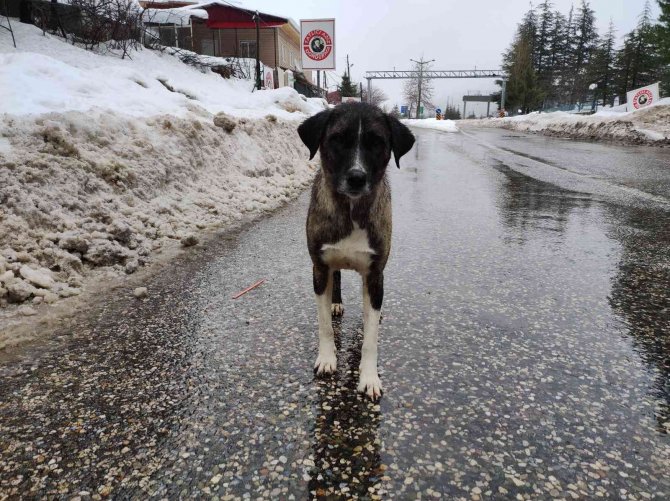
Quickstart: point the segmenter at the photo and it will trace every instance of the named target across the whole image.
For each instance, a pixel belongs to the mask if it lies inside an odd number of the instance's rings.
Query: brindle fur
[[[411,149],[415,139],[410,131],[396,119],[385,114],[376,107],[363,104],[345,104],[310,117],[298,129],[301,138],[310,151],[310,159],[319,151],[321,158],[321,167],[315,177],[306,225],[308,250],[313,263],[313,284],[316,295],[319,320],[319,354],[315,367],[316,373],[329,373],[336,370],[336,356],[329,306],[334,314],[341,314],[341,284],[340,268],[354,268],[362,275],[364,290],[364,338],[362,347],[358,390],[367,394],[374,399],[381,395],[382,389],[377,370],[377,350],[378,328],[384,292],[384,271],[390,252],[392,229],[391,195],[386,169],[393,153],[398,168],[400,158]],[[344,257],[324,254],[324,246],[343,249]],[[359,240],[362,234],[367,236],[367,245]],[[331,297],[323,295],[332,288]]]
[[[371,193],[353,202],[347,197],[334,192],[327,184],[323,172],[319,171],[315,177],[307,220],[306,228],[308,249],[314,266],[314,290],[317,295],[322,294],[326,287],[329,269],[322,259],[322,245],[335,243],[343,239],[353,231],[355,222],[362,229],[367,230],[370,247],[375,250],[367,277],[368,283],[374,286],[381,281],[382,287],[376,286],[374,292],[370,289],[371,301],[375,309],[380,309],[383,298],[383,278],[377,276],[383,272],[389,256],[391,243],[392,227],[391,190],[385,174],[382,181],[372,188]],[[333,303],[341,303],[341,299],[333,298]],[[333,297],[337,291],[334,286]]]

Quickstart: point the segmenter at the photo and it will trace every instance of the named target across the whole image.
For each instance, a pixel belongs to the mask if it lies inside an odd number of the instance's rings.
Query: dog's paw
[[[376,370],[362,370],[360,375],[358,387],[358,392],[366,394],[371,399],[375,401],[382,396],[383,392],[381,381]]]
[[[320,352],[315,363],[314,372],[318,375],[327,374],[331,374],[335,372],[337,367],[337,359],[336,355],[334,351],[331,351],[323,353]]]
[[[333,303],[331,307],[332,316],[335,317],[340,317],[342,316],[344,312],[344,308],[342,303]]]

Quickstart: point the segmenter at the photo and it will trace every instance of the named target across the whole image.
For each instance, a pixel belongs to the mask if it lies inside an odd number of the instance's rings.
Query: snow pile
[[[422,128],[426,128],[438,130],[446,132],[456,132],[460,131],[453,120],[437,120],[434,118],[429,118],[425,119],[408,119],[401,121],[409,126],[413,127]]]
[[[275,209],[299,194],[310,182],[317,164],[307,162],[308,154],[295,131],[299,121],[327,106],[322,99],[306,99],[290,88],[251,93],[249,81],[229,81],[209,71],[202,72],[182,63],[172,55],[143,50],[126,60],[90,53],[17,21],[16,28],[18,50],[7,44],[8,37],[0,37],[0,92],[2,99],[0,119],[0,307],[30,301],[33,306],[84,293],[99,273],[131,274],[155,258],[160,249],[196,246],[199,235]],[[13,315],[35,311],[30,308],[11,308],[0,314],[2,324]],[[11,341],[1,328],[0,347]]]
[[[0,122],[0,133],[11,145],[0,161],[0,302],[48,301],[77,294],[91,268],[108,267],[120,273],[132,273],[151,259],[152,254],[169,241],[180,242],[199,232],[220,228],[240,220],[247,215],[256,215],[276,208],[294,197],[310,182],[315,166],[307,162],[307,152],[296,137],[295,122],[277,121],[272,115],[267,119],[242,119],[220,115],[210,122],[167,115],[135,122],[113,112],[85,113],[74,111],[65,113],[27,117],[4,116]]]
[[[0,91],[3,113],[22,115],[75,110],[85,111],[100,108],[104,108],[139,117],[161,114],[170,114],[184,117],[190,114],[215,114],[219,112],[250,118],[261,118],[270,113],[285,119],[296,119],[295,112],[310,116],[324,108],[322,99],[305,99],[291,88],[251,92],[254,83],[246,80],[225,79],[210,70],[201,71],[185,64],[173,55],[145,49],[132,54],[132,59],[102,56],[66,43],[60,38],[49,35],[44,36],[38,28],[15,22],[14,27],[18,50],[13,48],[10,36],[0,37]]]
[[[464,124],[485,127],[497,127],[526,132],[536,132],[548,135],[588,139],[605,139],[637,144],[670,144],[670,98],[665,98],[658,101],[655,105],[628,113],[620,107],[604,109],[593,115],[579,115],[565,112],[537,113],[512,117],[463,121]]]

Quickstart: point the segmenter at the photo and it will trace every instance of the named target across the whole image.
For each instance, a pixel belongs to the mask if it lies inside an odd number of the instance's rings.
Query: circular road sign
[[[311,60],[320,61],[326,59],[330,54],[332,50],[332,39],[325,31],[317,29],[309,32],[305,37],[303,43],[305,53]]]
[[[638,109],[650,105],[653,101],[653,95],[651,91],[647,89],[642,89],[635,94],[633,98],[633,105],[635,109]]]

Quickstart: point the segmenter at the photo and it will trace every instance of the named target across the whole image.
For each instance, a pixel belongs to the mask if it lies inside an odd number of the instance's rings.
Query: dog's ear
[[[318,149],[332,111],[330,108],[310,117],[301,124],[298,128],[298,133],[302,141],[308,148],[310,152],[310,160],[314,157]]]
[[[410,150],[415,142],[415,138],[411,131],[395,117],[387,115],[387,119],[391,133],[391,145],[397,167],[400,168],[399,163],[400,158]]]

